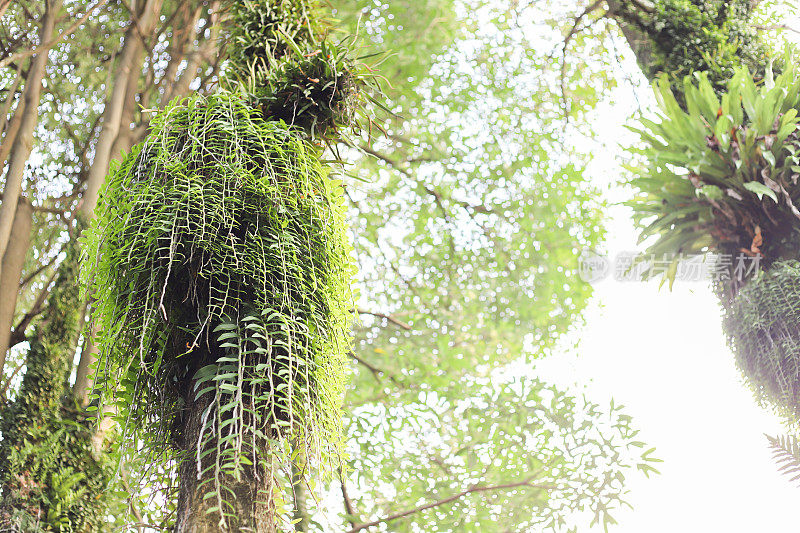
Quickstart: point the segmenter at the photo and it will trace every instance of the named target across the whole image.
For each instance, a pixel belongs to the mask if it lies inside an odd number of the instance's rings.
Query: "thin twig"
[[[373,312],[362,308],[358,308],[357,311],[358,314],[362,314],[369,315],[385,319],[389,322],[407,331],[411,331],[412,327],[405,323],[388,314],[377,312]]]
[[[352,358],[360,364],[364,366],[371,372],[375,379],[379,382],[381,381],[381,376],[384,375],[388,377],[390,381],[396,384],[399,384],[398,380],[390,373],[384,370],[373,365],[360,357],[352,351],[350,351],[349,354]]]

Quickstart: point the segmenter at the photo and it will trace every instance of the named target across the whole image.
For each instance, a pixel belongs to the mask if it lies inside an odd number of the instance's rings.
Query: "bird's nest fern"
[[[345,230],[342,190],[320,161],[320,151],[282,121],[267,121],[238,94],[222,91],[210,97],[193,97],[170,105],[153,120],[149,137],[112,169],[103,190],[97,216],[86,239],[87,272],[96,300],[95,319],[100,327],[97,377],[101,390],[111,391],[124,432],[133,432],[148,449],[185,461],[196,461],[197,467],[232,476],[263,458],[288,453],[287,441],[315,467],[331,468],[340,457],[340,406],[353,298],[350,283],[354,269]],[[182,442],[188,416],[186,406],[205,398],[199,445],[188,458]],[[218,487],[206,490],[224,497]],[[219,460],[203,461],[208,453]]]
[[[657,256],[669,254],[677,258],[669,275],[674,275],[680,254],[711,251],[719,254],[761,256],[763,268],[778,260],[798,257],[800,230],[800,185],[800,136],[798,130],[797,108],[800,103],[800,85],[791,62],[787,58],[785,70],[775,80],[768,69],[763,85],[757,86],[747,69],[740,69],[729,82],[727,91],[719,98],[705,74],[686,79],[684,88],[685,110],[676,100],[665,76],[661,78],[655,88],[661,114],[656,121],[642,120],[642,127],[636,130],[644,142],[644,147],[636,151],[647,164],[632,169],[636,176],[632,183],[639,193],[629,205],[634,209],[634,217],[642,229],[641,240],[655,238],[648,251]]]

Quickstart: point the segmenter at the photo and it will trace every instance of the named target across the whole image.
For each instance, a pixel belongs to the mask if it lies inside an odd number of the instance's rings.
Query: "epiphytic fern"
[[[795,435],[781,435],[774,437],[769,435],[765,435],[769,443],[774,459],[779,467],[779,471],[788,476],[792,476],[791,481],[796,482],[800,480],[800,443]]]

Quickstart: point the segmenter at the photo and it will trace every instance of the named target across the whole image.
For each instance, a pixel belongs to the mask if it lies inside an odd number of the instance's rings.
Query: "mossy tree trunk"
[[[626,40],[636,56],[638,64],[647,78],[653,80],[661,73],[666,73],[672,80],[677,99],[681,102],[679,81],[685,76],[697,71],[709,72],[709,78],[716,89],[723,90],[734,69],[745,65],[757,76],[763,73],[768,58],[756,31],[749,22],[755,2],[748,0],[712,0],[708,1],[660,0],[653,2],[638,0],[608,0],[609,14],[618,24]]]
[[[69,394],[65,393],[83,317],[80,293],[77,277],[80,253],[77,240],[71,239],[48,299],[46,309],[35,330],[26,359],[26,371],[14,402],[4,409],[1,424],[3,439],[0,448],[0,480],[3,498],[0,504],[0,524],[14,531],[60,530],[67,524],[76,531],[94,531],[103,522],[104,494],[107,478],[103,460],[92,447],[92,420],[86,417]],[[78,232],[82,226],[79,222],[73,231]]]

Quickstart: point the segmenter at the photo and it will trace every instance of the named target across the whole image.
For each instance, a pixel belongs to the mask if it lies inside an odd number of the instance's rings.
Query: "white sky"
[[[613,397],[634,419],[634,426],[641,429],[641,439],[656,448],[661,475],[648,479],[641,475],[628,475],[629,500],[634,510],[623,509],[614,515],[621,524],[610,530],[617,533],[704,532],[749,533],[767,531],[796,531],[800,522],[800,488],[778,472],[763,434],[786,434],[779,419],[766,410],[759,408],[740,376],[721,330],[721,310],[707,282],[676,282],[672,291],[658,288],[658,282],[623,282],[607,279],[597,283],[593,303],[586,314],[586,326],[576,333],[581,342],[578,349],[538,361],[533,372],[561,384],[577,383],[591,399],[601,404]],[[615,158],[631,137],[621,128],[636,102],[630,96],[614,99],[627,104],[600,109],[597,123],[605,125],[599,137],[613,139],[616,145],[600,151],[592,173],[612,183],[624,174]],[[613,254],[637,249],[636,234],[628,209],[617,205],[610,210],[609,237],[604,251]],[[616,202],[627,199],[630,194],[612,186],[607,192],[608,200]]]
[[[620,533],[695,531],[753,532],[796,530],[800,521],[800,490],[777,471],[763,435],[785,433],[778,418],[758,407],[744,385],[720,329],[720,311],[714,296],[704,283],[676,283],[672,292],[658,289],[657,283],[619,282],[609,280],[598,283],[594,306],[587,313],[587,326],[579,333],[581,343],[577,354],[563,353],[536,363],[536,374],[552,376],[560,383],[576,382],[585,387],[590,398],[602,404],[613,396],[634,419],[634,426],[641,429],[641,439],[658,449],[655,455],[665,461],[658,466],[662,475],[647,479],[640,475],[627,476],[633,510],[622,510],[615,515],[621,525],[613,529]],[[614,226],[631,228],[630,220],[617,219]]]

